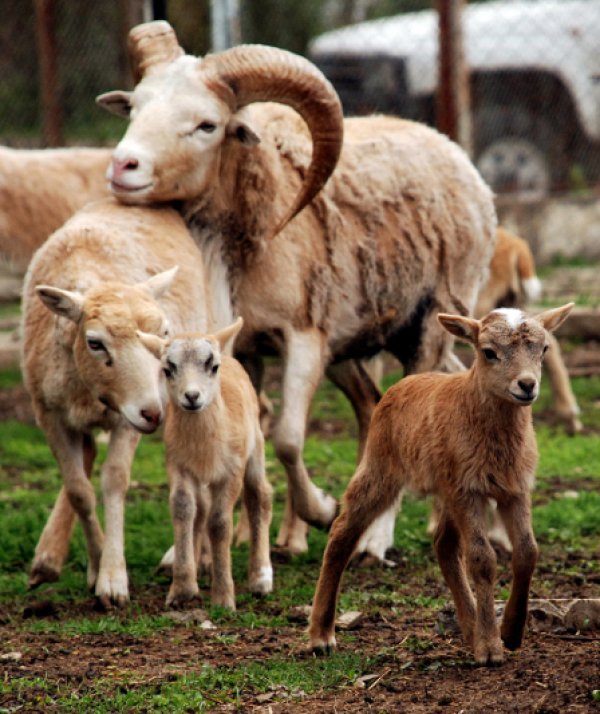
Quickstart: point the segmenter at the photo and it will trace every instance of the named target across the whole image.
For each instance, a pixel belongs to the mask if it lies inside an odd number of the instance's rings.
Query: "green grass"
[[[181,629],[161,612],[148,611],[143,597],[150,592],[164,599],[168,584],[153,571],[172,539],[161,441],[156,437],[144,438],[136,455],[126,513],[126,554],[133,595],[131,604],[122,612],[96,613],[86,587],[86,556],[80,528],[76,528],[67,562],[59,581],[32,593],[27,590],[27,570],[38,538],[60,485],[60,476],[43,434],[36,428],[12,422],[0,423],[0,522],[3,534],[0,555],[0,610],[8,612],[8,636],[0,652],[13,650],[12,639],[26,636],[32,647],[46,646],[47,638],[133,637],[142,646],[156,636],[176,636]],[[189,671],[173,671],[173,675],[152,677],[123,667],[102,671],[101,676],[78,685],[63,679],[32,677],[27,674],[0,681],[0,701],[10,701],[26,709],[98,712],[165,712],[208,711],[222,703],[243,709],[245,696],[272,692],[275,703],[347,687],[378,664],[372,656],[353,646],[353,633],[340,636],[345,646],[334,657],[319,660],[282,653],[265,661],[234,659],[222,666],[207,665],[200,650]],[[534,527],[542,549],[557,549],[561,553],[581,551],[593,553],[600,539],[600,378],[573,380],[587,432],[570,438],[558,428],[537,424],[540,458],[534,502]],[[421,620],[435,621],[436,613],[448,600],[426,531],[430,508],[428,501],[408,496],[396,524],[394,556],[402,560],[401,570],[378,569],[365,581],[364,574],[351,570],[345,577],[340,603],[342,610],[359,609],[378,619],[409,613]],[[277,633],[290,626],[288,609],[311,602],[327,535],[311,528],[308,552],[287,562],[275,562],[275,593],[257,601],[245,591],[247,547],[233,548],[234,577],[238,586],[236,613],[207,606],[207,582],[201,581],[209,618],[218,626],[207,641],[228,648],[243,643],[246,632]],[[317,396],[312,418],[343,424],[327,438],[309,435],[305,450],[306,465],[316,482],[339,498],[354,470],[356,454],[355,428],[349,405],[330,385],[324,385]],[[284,472],[267,444],[267,465],[275,496],[272,536],[273,541],[281,520],[285,498]],[[435,639],[409,633],[400,648],[415,658],[435,647]],[[23,608],[40,599],[55,604],[57,616],[22,618]],[[424,585],[417,596],[408,576],[418,572],[420,581],[439,584],[433,591]],[[542,412],[550,405],[547,383],[535,411]],[[0,384],[18,381],[18,373],[0,373]],[[297,626],[298,652],[306,642],[303,624]],[[576,498],[563,492],[577,489]],[[100,445],[100,460],[107,448]],[[597,568],[590,557],[590,572]],[[399,656],[386,650],[388,659]],[[385,379],[388,386],[397,375]],[[507,597],[504,586],[498,596]]]

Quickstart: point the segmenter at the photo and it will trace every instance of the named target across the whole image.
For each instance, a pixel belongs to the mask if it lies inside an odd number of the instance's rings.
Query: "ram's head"
[[[130,54],[137,84],[133,92],[115,91],[101,95],[97,100],[99,104],[116,114],[129,117],[130,125],[124,137],[115,150],[108,176],[113,193],[123,202],[144,204],[157,201],[188,200],[201,197],[208,188],[215,185],[220,167],[223,144],[229,139],[250,147],[260,141],[257,133],[244,119],[243,108],[251,103],[272,101],[288,105],[302,116],[310,131],[313,144],[313,155],[301,189],[274,233],[278,231],[318,193],[334,169],[340,153],[343,134],[343,119],[339,98],[330,84],[318,69],[306,59],[281,49],[257,45],[244,45],[200,59],[184,54],[169,23],[157,21],[134,27],[129,36]]]

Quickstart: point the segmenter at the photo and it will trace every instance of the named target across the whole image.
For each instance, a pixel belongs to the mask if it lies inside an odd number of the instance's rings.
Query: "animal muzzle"
[[[512,383],[510,391],[511,395],[517,403],[530,404],[535,401],[539,393],[538,384],[538,380],[532,376],[521,376]]]

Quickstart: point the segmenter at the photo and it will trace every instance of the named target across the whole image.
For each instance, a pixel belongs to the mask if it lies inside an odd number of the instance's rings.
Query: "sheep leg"
[[[288,489],[282,520],[276,541],[277,546],[283,548],[287,548],[292,552],[304,552],[307,548],[307,542],[308,524],[304,521],[295,513],[292,502],[292,495],[290,490]]]
[[[46,435],[48,443],[57,461],[62,476],[66,494],[72,507],[79,517],[85,537],[88,556],[88,564],[87,581],[90,588],[94,586],[99,568],[104,538],[96,512],[96,498],[94,490],[86,474],[86,460],[84,456],[84,435],[68,429],[48,415],[39,416],[39,422]]]
[[[495,613],[494,592],[496,573],[496,554],[486,535],[486,522],[488,499],[484,497],[473,498],[460,512],[454,513],[465,551],[468,570],[474,585],[476,605],[475,625],[473,635],[473,646],[475,659],[478,664],[498,664],[504,660],[503,648]]]
[[[170,506],[174,535],[174,548],[173,579],[166,600],[167,607],[179,607],[193,599],[199,594],[197,579],[197,563],[195,523],[202,523],[203,515],[197,511],[201,503],[194,488],[193,481],[177,469],[170,466],[169,470],[170,490]]]
[[[560,346],[555,336],[549,333],[550,346],[544,360],[544,366],[551,384],[553,396],[553,407],[556,414],[565,425],[568,433],[573,434],[580,432],[583,427],[579,418],[580,410],[571,387],[567,370],[561,356]]]
[[[28,586],[34,588],[45,582],[57,581],[68,553],[70,539],[75,525],[76,514],[67,495],[66,488],[62,486],[51,513],[38,542],[32,564]],[[96,452],[95,443],[92,435],[83,435],[83,446],[84,467],[87,478],[91,478]]]
[[[264,443],[262,434],[258,434],[256,446],[247,463],[244,479],[243,498],[246,512],[248,516],[250,535],[249,584],[250,591],[257,594],[266,594],[272,591],[273,585],[273,572],[270,558],[269,531],[272,509],[272,489],[266,478],[264,458]]]
[[[463,636],[468,645],[472,647],[473,643],[475,616],[475,600],[467,578],[464,561],[460,551],[460,535],[456,525],[448,513],[442,509],[440,502],[437,499],[435,509],[436,519],[434,535],[434,547],[441,571],[454,599],[457,617]]]
[[[355,360],[346,360],[339,363],[327,365],[326,373],[327,377],[344,393],[351,403],[357,420],[359,432],[359,439],[358,462],[362,456],[370,422],[373,411],[381,397],[381,393],[361,363]]]
[[[113,604],[121,607],[125,605],[129,599],[128,582],[124,550],[124,518],[125,502],[134,455],[141,435],[131,427],[122,422],[111,433],[107,456],[101,470],[101,485],[103,496],[105,528],[105,538],[95,590],[95,594],[104,607],[109,607]]]
[[[311,646],[314,651],[327,653],[336,647],[335,632],[335,616],[340,585],[342,576],[361,536],[375,518],[384,511],[389,502],[397,498],[400,487],[391,476],[389,479],[375,478],[366,465],[361,466],[350,482],[344,496],[344,503],[341,513],[335,520],[331,528],[327,545],[325,551],[311,611],[309,631]]]
[[[498,505],[498,511],[506,527],[513,547],[512,560],[513,582],[510,596],[505,608],[501,630],[502,638],[507,648],[511,650],[517,649],[521,644],[527,616],[527,609],[530,583],[537,559],[538,550],[531,524],[530,496],[526,494],[519,498],[514,498],[508,503]]]
[[[302,457],[305,437],[305,427],[311,401],[321,376],[324,359],[323,338],[317,330],[302,332],[291,332],[287,334],[282,391],[282,408],[281,415],[273,436],[274,447],[278,457],[286,469],[294,513],[310,524],[322,527],[329,527],[337,511],[337,502],[311,482]],[[286,545],[291,552],[303,552],[307,550],[306,538],[294,531],[290,534]]]
[[[208,519],[208,533],[211,545],[212,556],[211,601],[213,605],[220,605],[235,610],[235,595],[231,564],[231,548],[233,529],[233,509],[240,492],[242,478],[227,483],[219,482],[211,485],[211,504]]]

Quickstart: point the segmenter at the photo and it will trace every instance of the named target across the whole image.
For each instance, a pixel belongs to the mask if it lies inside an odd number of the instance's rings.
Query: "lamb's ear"
[[[575,304],[571,302],[560,307],[547,310],[537,315],[535,319],[541,323],[545,329],[551,332],[557,329],[567,318]]]
[[[47,308],[58,315],[69,319],[75,322],[79,321],[83,312],[84,296],[77,292],[69,291],[54,287],[45,285],[38,285],[35,289],[38,296]]]
[[[159,298],[170,288],[180,266],[174,266],[174,267],[166,271],[157,274],[145,281],[138,284],[138,287],[147,289],[155,299]]]
[[[437,316],[439,322],[447,331],[458,338],[474,345],[477,343],[480,326],[480,322],[474,319],[456,315],[440,313]]]
[[[167,347],[168,341],[156,335],[138,330],[137,329],[136,334],[142,343],[157,359],[161,359]]]
[[[216,333],[214,336],[219,343],[221,351],[224,351],[229,342],[235,338],[243,326],[243,319],[239,316],[234,323]]]
[[[123,117],[128,118],[131,110],[131,94],[130,92],[115,90],[97,96],[95,100],[97,104],[111,113]]]
[[[226,132],[227,136],[234,137],[243,145],[248,147],[254,146],[260,143],[260,138],[257,133],[253,130],[249,123],[242,118],[244,117],[237,114],[232,117],[227,126]]]

